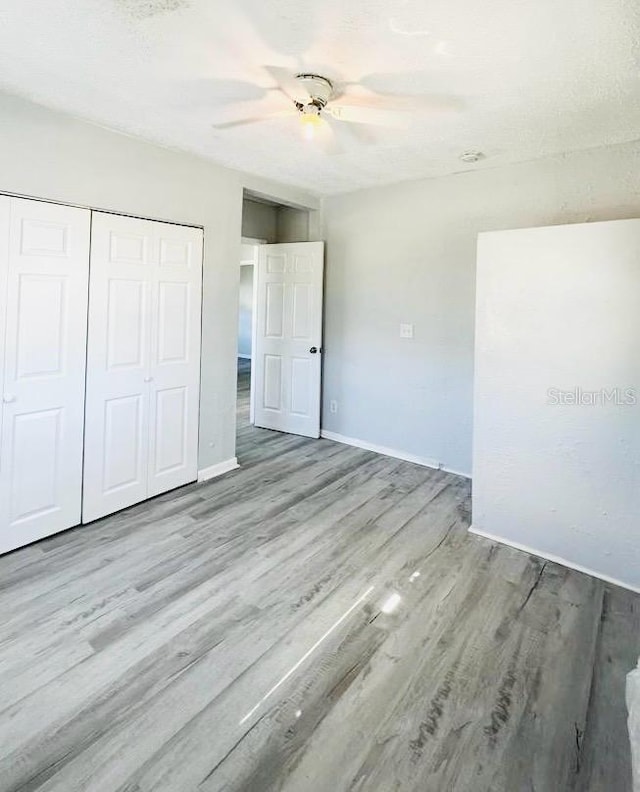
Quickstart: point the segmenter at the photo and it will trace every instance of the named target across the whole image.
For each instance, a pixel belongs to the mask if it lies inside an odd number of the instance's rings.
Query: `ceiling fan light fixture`
[[[315,132],[321,121],[320,114],[321,108],[312,102],[305,105],[300,106],[300,120],[304,133],[305,138],[309,140],[313,139]]]

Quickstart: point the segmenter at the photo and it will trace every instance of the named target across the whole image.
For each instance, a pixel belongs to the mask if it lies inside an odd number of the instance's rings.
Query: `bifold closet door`
[[[202,252],[202,230],[96,212],[92,213],[92,231],[87,379],[83,521],[87,522],[196,479],[198,429]]]
[[[90,211],[18,198],[0,197],[0,391],[2,398],[0,417],[0,552],[5,552],[80,523],[81,516],[87,303],[90,233]]]

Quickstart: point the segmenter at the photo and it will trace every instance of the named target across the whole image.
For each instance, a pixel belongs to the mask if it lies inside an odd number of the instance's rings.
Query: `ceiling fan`
[[[340,93],[329,78],[311,73],[301,73],[294,75],[279,67],[264,67],[276,82],[276,87],[268,90],[278,92],[286,98],[289,106],[285,109],[254,116],[238,119],[213,125],[217,130],[257,123],[281,117],[297,116],[307,139],[318,139],[319,143],[330,153],[335,153],[336,149],[334,136],[335,128],[330,122],[334,121],[352,124],[404,128],[409,125],[410,115],[404,110],[392,109],[356,103],[346,104],[335,104],[333,100],[339,97]],[[373,97],[369,101],[379,100],[375,104],[386,103],[381,98]]]

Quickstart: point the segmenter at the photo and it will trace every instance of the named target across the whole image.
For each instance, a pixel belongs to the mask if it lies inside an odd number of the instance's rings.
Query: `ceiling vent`
[[[477,150],[469,150],[462,153],[459,158],[462,162],[467,163],[476,163],[480,161],[485,158],[485,155],[481,152]]]

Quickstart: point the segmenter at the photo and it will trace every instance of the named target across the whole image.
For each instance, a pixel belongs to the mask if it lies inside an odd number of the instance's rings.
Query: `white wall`
[[[473,530],[477,531],[640,590],[640,544],[638,540],[638,517],[640,513],[640,332],[640,219],[481,234],[478,244],[473,471]]]
[[[308,210],[259,202],[245,197],[243,204],[242,221],[242,236],[247,238],[262,239],[269,243],[301,242],[310,240],[310,214]]]
[[[323,413],[323,429],[471,474],[474,318],[476,243],[478,231],[640,216],[640,144],[627,144],[517,165],[413,182],[329,198],[323,202],[324,228],[327,247]],[[414,340],[399,339],[399,323],[415,323]],[[329,413],[329,400],[338,401],[338,414]]]
[[[251,265],[242,265],[240,269],[239,315],[238,322],[238,356],[251,358],[252,352],[252,325],[253,303],[253,289],[254,267]]]
[[[287,207],[279,207],[277,215],[277,241],[280,243],[287,243],[311,241],[310,234],[309,212]]]
[[[288,204],[318,209],[318,201],[306,192],[227,169],[192,155],[171,150],[104,129],[8,95],[0,95],[0,191],[77,204],[150,218],[203,226],[205,231],[205,251],[203,285],[203,342],[199,466],[203,468],[228,460],[235,455],[236,357],[237,341],[239,263],[243,188]]]
[[[242,236],[246,238],[261,239],[269,243],[274,243],[278,241],[278,208],[272,205],[255,201],[245,198],[243,202],[242,217]]]

